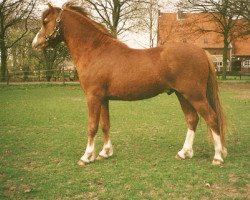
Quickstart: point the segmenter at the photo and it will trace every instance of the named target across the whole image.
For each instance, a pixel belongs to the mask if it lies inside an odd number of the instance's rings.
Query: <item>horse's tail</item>
[[[210,105],[215,112],[217,116],[218,121],[219,131],[220,136],[223,147],[225,147],[225,139],[226,123],[225,116],[221,104],[219,96],[219,91],[218,86],[215,69],[214,65],[212,61],[211,55],[206,51],[206,54],[208,58],[209,64],[209,73],[207,87],[207,97]]]

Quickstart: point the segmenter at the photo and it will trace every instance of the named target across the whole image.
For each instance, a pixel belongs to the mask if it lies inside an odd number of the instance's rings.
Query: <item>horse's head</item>
[[[48,4],[49,8],[43,12],[41,20],[41,28],[33,40],[32,45],[33,48],[37,50],[42,50],[49,46],[53,46],[60,42],[62,40],[60,32],[60,25],[61,17],[63,10],[59,8],[55,7],[54,7],[50,4]]]

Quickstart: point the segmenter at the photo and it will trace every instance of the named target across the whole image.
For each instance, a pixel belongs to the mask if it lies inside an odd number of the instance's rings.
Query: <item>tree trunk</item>
[[[7,50],[3,40],[2,41],[0,37],[0,43],[1,49],[0,47],[1,55],[1,80],[2,82],[6,81],[6,77],[7,63]]]
[[[149,16],[150,14],[149,19],[150,17],[149,21],[150,19],[149,25],[149,29],[150,33],[148,34],[150,34],[149,39],[150,40],[149,43],[151,49],[154,45],[153,42],[153,0],[150,0],[150,7]]]
[[[112,23],[113,23],[111,27],[111,33],[114,38],[117,38],[118,32],[117,34],[119,21],[120,16],[120,12],[121,8],[120,0],[113,0],[113,4],[112,17]]]
[[[227,40],[227,37],[224,37],[224,41],[223,54],[223,60],[222,75],[222,80],[226,80],[226,77],[228,62],[227,63],[228,58],[228,52],[229,44]]]
[[[116,40],[117,38],[117,27],[111,27],[111,34]]]
[[[50,60],[46,60],[45,62],[46,68],[46,78],[47,82],[50,82],[52,78],[53,73],[51,64]]]

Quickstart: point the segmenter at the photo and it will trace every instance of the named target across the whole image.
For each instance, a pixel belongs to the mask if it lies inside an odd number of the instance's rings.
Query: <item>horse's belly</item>
[[[142,83],[138,83],[139,81],[137,83],[129,82],[127,84],[119,83],[110,86],[107,95],[109,99],[114,100],[138,100],[150,98],[155,96],[163,92],[167,89],[159,83],[157,82]]]

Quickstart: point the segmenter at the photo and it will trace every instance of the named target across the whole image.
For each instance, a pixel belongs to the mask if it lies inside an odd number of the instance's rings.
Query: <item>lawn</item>
[[[119,199],[230,199],[250,199],[250,150],[249,146],[250,136],[250,84],[221,84],[221,94],[229,125],[227,140],[229,154],[223,166],[212,166],[211,162],[214,154],[213,146],[207,134],[207,128],[203,120],[199,123],[194,145],[194,158],[184,161],[176,160],[175,156],[178,150],[182,147],[186,132],[186,127],[183,115],[176,97],[164,94],[145,101],[129,102],[114,101],[110,102],[111,116],[111,134],[114,150],[114,156],[107,160],[97,161],[82,168],[76,164],[85,150],[86,140],[87,111],[85,98],[79,85],[68,86],[52,85],[0,86],[0,199]],[[99,131],[97,139],[97,152],[102,149],[102,133]]]

